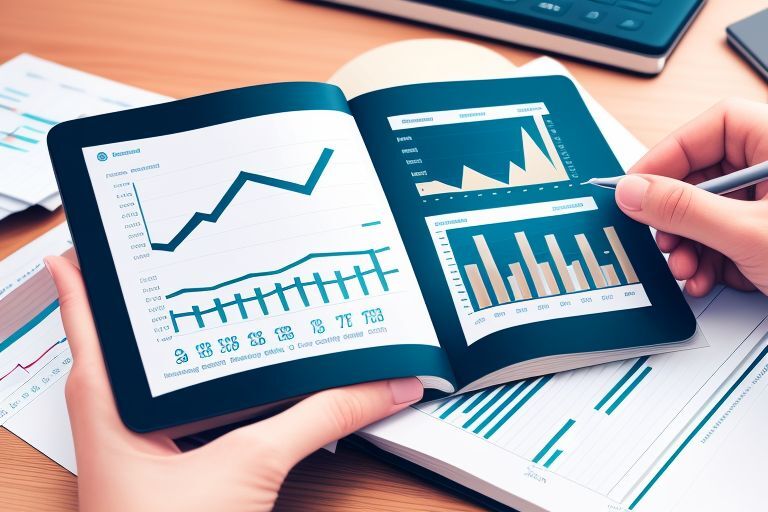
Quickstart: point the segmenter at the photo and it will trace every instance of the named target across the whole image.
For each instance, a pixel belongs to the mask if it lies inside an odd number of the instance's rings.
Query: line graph
[[[174,252],[183,241],[203,222],[216,223],[223,213],[232,202],[244,185],[251,182],[305,195],[311,195],[321,176],[326,168],[334,150],[329,148],[324,148],[314,166],[306,182],[301,184],[249,172],[241,171],[210,213],[195,212],[192,216],[169,242],[153,242],[151,237],[137,189],[134,182],[133,187],[142,219],[146,229],[151,248],[156,251]]]
[[[20,369],[28,373],[28,370],[31,368],[58,346],[67,342],[67,338],[65,336],[59,340],[50,346],[39,355],[35,359],[30,362],[25,364],[17,363],[12,369],[8,371],[4,374],[0,376],[0,382],[9,377],[15,370]]]
[[[226,292],[227,300],[221,297],[203,298],[211,301],[212,306],[202,309],[199,301],[186,304],[187,311],[171,309],[169,313],[174,332],[181,332],[180,319],[194,318],[193,327],[200,329],[207,327],[206,318],[212,314],[214,321],[225,324],[235,320],[247,320],[255,314],[265,317],[275,314],[309,307],[314,304],[323,305],[349,300],[355,295],[370,296],[373,292],[372,285],[378,285],[384,294],[391,289],[386,276],[400,272],[397,268],[384,270],[377,255],[390,250],[389,246],[377,249],[311,253],[277,269],[250,273],[208,286],[183,288],[167,294],[165,299],[173,299],[184,295],[210,292],[250,280],[275,276],[274,281],[265,282],[260,286],[248,285],[248,293],[238,292]],[[348,282],[355,282],[360,290],[357,294],[349,287]],[[301,266],[311,262],[315,265],[302,271]],[[254,302],[259,306],[255,310],[245,307]],[[368,276],[375,276],[376,280],[369,283]],[[342,274],[343,265],[351,269]],[[311,275],[312,279],[303,278],[302,274]],[[291,275],[280,276],[295,269]],[[341,296],[334,299],[331,292]],[[361,259],[366,256],[368,261]]]

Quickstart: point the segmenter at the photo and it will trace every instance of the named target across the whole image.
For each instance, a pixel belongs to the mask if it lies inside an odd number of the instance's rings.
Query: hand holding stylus
[[[721,196],[702,190],[695,185],[768,160],[768,104],[733,100],[721,103],[672,134],[651,150],[616,186],[616,202],[629,217],[659,229],[657,243],[661,250],[670,254],[669,265],[674,276],[680,280],[687,280],[686,291],[695,296],[706,295],[718,281],[740,290],[758,290],[768,294],[768,181]]]

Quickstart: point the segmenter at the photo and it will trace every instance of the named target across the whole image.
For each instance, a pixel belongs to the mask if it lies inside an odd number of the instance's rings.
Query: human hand
[[[86,512],[182,511],[186,512],[223,510],[227,512],[269,510],[273,507],[282,483],[291,467],[311,453],[329,443],[408,406],[421,398],[423,391],[421,383],[415,378],[370,383],[324,391],[307,398],[280,414],[254,424],[237,429],[198,449],[183,454],[168,436],[159,433],[137,434],[127,429],[119,418],[109,384],[96,332],[79,270],[65,258],[49,257],[45,261],[58,289],[62,318],[73,356],[74,363],[66,384],[66,396],[76,451],[80,510]]]
[[[630,176],[621,180],[616,191],[616,203],[629,217],[658,229],[656,240],[660,249],[669,255],[669,266],[677,280],[687,280],[685,291],[694,296],[705,296],[718,281],[740,290],[759,290],[768,295],[768,181],[724,196],[713,195],[692,185],[768,160],[768,105],[740,100],[730,100],[719,104],[672,134],[655,147],[629,171]]]

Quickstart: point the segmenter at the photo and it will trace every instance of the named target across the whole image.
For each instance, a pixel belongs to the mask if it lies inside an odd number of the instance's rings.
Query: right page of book
[[[387,196],[443,347],[448,351],[461,385],[518,362],[563,354],[602,351],[679,341],[692,336],[696,323],[647,227],[628,219],[615,205],[613,192],[582,184],[588,179],[622,174],[621,168],[570,80],[562,77],[539,77],[413,85],[372,92],[349,102]]]

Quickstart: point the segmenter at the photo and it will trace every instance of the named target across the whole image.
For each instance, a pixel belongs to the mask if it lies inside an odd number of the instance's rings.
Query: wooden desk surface
[[[267,82],[293,80],[324,80],[352,57],[382,44],[411,38],[459,36],[424,27],[293,0],[100,0],[84,1],[26,0],[22,2],[4,1],[0,18],[0,62],[25,51],[73,67],[175,97],[184,97],[216,90]],[[566,60],[570,70],[606,108],[650,146],[670,131],[720,99],[735,96],[766,101],[766,84],[726,46],[724,32],[726,25],[767,6],[764,0],[710,0],[661,75],[651,80]],[[291,473],[278,502],[278,510],[382,511],[397,510],[480,510],[358,452],[346,451],[335,456],[321,452],[307,459]],[[76,510],[76,478],[5,430],[0,428],[0,511]],[[0,222],[0,258],[5,256],[64,219],[61,210],[51,214],[36,208]],[[540,55],[536,52],[485,42],[518,65]]]

